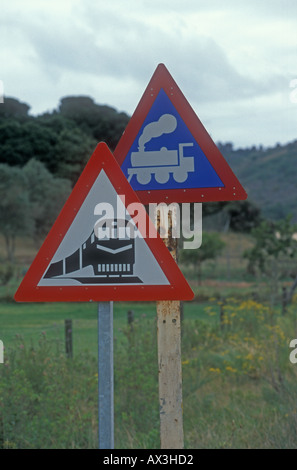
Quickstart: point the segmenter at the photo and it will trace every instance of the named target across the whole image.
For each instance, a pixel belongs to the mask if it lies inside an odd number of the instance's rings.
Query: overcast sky
[[[158,63],[164,63],[215,142],[232,141],[236,147],[256,145],[272,146],[276,143],[286,143],[297,139],[297,0],[291,0],[91,0],[10,0],[1,4],[0,23],[0,78],[3,82],[4,96],[15,97],[31,106],[31,113],[35,115],[57,108],[61,97],[73,95],[88,95],[99,104],[106,104],[132,115]]]

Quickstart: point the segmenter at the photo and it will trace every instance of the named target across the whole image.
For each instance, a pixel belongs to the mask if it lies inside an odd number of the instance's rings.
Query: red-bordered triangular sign
[[[242,200],[247,198],[247,194],[179,88],[164,64],[159,64],[152,77],[115,150],[114,155],[120,165],[123,172],[143,204],[166,202],[196,202]]]
[[[99,143],[64,206],[18,289],[15,295],[15,301],[100,301],[123,300],[188,300],[193,298],[193,293],[175,261],[154,227],[145,210],[123,174],[114,157],[105,143]]]

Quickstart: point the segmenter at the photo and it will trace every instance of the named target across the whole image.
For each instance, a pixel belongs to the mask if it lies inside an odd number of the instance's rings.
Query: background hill
[[[297,140],[285,145],[277,145],[271,148],[255,147],[241,149],[234,149],[231,143],[223,144],[219,143],[218,147],[245,188],[248,194],[248,199],[256,204],[261,210],[263,216],[269,219],[278,220],[291,213],[293,222],[297,222],[297,200],[296,196],[297,184]]]

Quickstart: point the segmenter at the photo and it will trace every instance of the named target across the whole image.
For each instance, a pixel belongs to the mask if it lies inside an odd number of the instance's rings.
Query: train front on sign
[[[75,252],[61,260],[51,263],[44,277],[48,279],[57,278],[72,278],[82,283],[91,282],[95,283],[116,281],[123,277],[127,282],[127,277],[133,276],[133,269],[135,261],[135,240],[129,236],[128,220],[114,219],[115,220],[104,220],[104,226],[95,228],[87,239]],[[93,268],[93,275],[82,275],[84,268]],[[137,282],[141,282],[138,277]]]

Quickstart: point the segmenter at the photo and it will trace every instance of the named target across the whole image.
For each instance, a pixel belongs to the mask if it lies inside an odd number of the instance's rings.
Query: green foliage
[[[69,180],[55,177],[50,173],[42,163],[32,158],[23,168],[23,174],[26,179],[27,190],[29,197],[31,214],[34,220],[34,226],[32,234],[37,244],[45,237],[51,228],[58,214],[70,193],[71,191],[71,184]]]
[[[244,255],[249,261],[248,269],[254,272],[258,267],[262,273],[269,273],[273,264],[275,269],[277,269],[277,261],[280,257],[290,259],[297,256],[297,241],[293,236],[297,231],[297,225],[291,222],[292,218],[289,216],[279,222],[264,221],[256,228],[252,231],[252,235],[255,241],[253,248],[245,251]]]
[[[199,281],[201,281],[201,266],[203,262],[207,260],[214,259],[220,254],[226,244],[224,242],[217,233],[212,233],[204,232],[202,239],[202,243],[200,248],[192,250],[183,249],[180,253],[180,259],[181,263],[193,265],[196,267]]]
[[[192,314],[186,309],[182,325],[183,411],[185,448],[192,449],[241,448],[296,448],[296,388],[297,368],[289,360],[290,349],[288,345],[296,324],[296,303],[290,307],[287,316],[283,317],[278,309],[272,310],[265,304],[249,300],[240,301],[229,297],[224,303],[212,301],[205,305],[189,304]],[[4,363],[0,368],[0,445],[4,448],[28,449],[81,448],[97,448],[98,401],[97,346],[93,350],[76,353],[72,360],[67,359],[58,339],[48,340],[48,333],[43,330],[34,344],[17,334],[14,343],[5,349]],[[160,449],[158,390],[157,336],[155,314],[145,315],[146,307],[136,306],[139,314],[131,326],[124,326],[115,315],[114,362],[115,386],[115,449]],[[21,325],[27,329],[28,317]],[[79,337],[85,333],[81,328]],[[22,326],[18,323],[18,332]],[[94,330],[93,324],[88,327]]]
[[[204,203],[202,208],[203,210],[203,216],[206,217],[217,213],[221,211],[228,203],[224,201],[217,201],[215,202],[208,202]]]
[[[72,361],[66,359],[57,342],[46,340],[46,334],[42,333],[37,346],[27,345],[19,335],[15,347],[9,351],[5,351],[5,364],[0,371],[1,376],[0,385],[0,421],[2,425],[2,433],[1,440],[3,448],[34,449],[59,448],[95,448],[97,440],[96,412],[97,390],[96,361],[86,353]]]
[[[57,142],[57,136],[51,129],[40,125],[32,118],[21,123],[15,119],[11,119],[0,121],[0,147],[1,163],[5,163],[11,165],[17,165],[24,166],[31,158],[35,157],[45,164],[52,171],[52,163],[55,159],[55,146]]]
[[[294,385],[296,378],[296,371],[289,360],[288,340],[291,336],[291,330],[296,320],[295,308],[291,309],[285,322],[279,311],[273,311],[266,305],[250,300],[240,302],[230,298],[223,305],[209,304],[205,309],[209,316],[209,321],[204,321],[198,318],[194,321],[185,321],[183,325],[183,339],[182,343],[183,359],[184,413],[186,444],[187,448],[296,448],[295,434],[296,412],[295,402],[297,397]],[[224,316],[220,315],[223,306]],[[256,419],[261,414],[261,420]]]
[[[11,263],[1,263],[0,266],[0,285],[4,286],[8,284],[18,272],[18,269]]]
[[[54,154],[45,165],[55,176],[70,179],[74,184],[83,170],[88,160],[96,147],[97,141],[87,130],[82,130],[75,121],[66,117],[55,111],[51,114],[45,114],[37,117],[36,121],[42,129],[49,129],[56,135],[56,139],[54,147]]]
[[[50,172],[57,176],[69,179],[75,183],[99,141],[105,141],[111,149],[114,149],[128,122],[129,118],[125,113],[119,113],[113,108],[96,104],[90,97],[66,97],[62,99],[58,110],[35,117],[28,115],[29,107],[15,99],[7,99],[1,107],[0,114],[0,148],[1,162],[14,166],[23,166],[32,158],[36,159],[43,163]]]
[[[96,147],[96,140],[83,132],[79,127],[74,129],[64,129],[60,132],[55,149],[56,153],[55,158],[55,166],[53,170],[54,174],[57,176],[70,179],[74,184],[82,172],[86,164]]]
[[[250,249],[245,251],[243,255],[248,261],[247,269],[251,273],[256,275],[258,271],[269,280],[271,292],[271,302],[273,303],[278,292],[280,279],[288,276],[296,278],[290,289],[289,293],[286,297],[286,302],[290,302],[292,298],[293,293],[297,286],[296,266],[297,246],[297,241],[294,236],[297,231],[297,225],[291,222],[292,218],[289,216],[282,220],[277,222],[262,221],[261,225],[252,231],[255,242],[254,246]]]
[[[262,219],[260,207],[250,200],[248,199],[241,201],[209,202],[203,204],[203,214],[204,226],[207,226],[209,229],[220,230],[226,233],[231,229],[234,232],[248,233],[261,222]]]
[[[0,142],[1,162],[14,166],[23,166],[33,158],[43,163],[52,174],[69,179],[75,182],[82,171],[87,161],[95,149],[96,144],[96,140],[84,132],[72,122],[61,117],[53,116],[51,120],[50,118],[45,119],[37,118],[21,123],[15,120],[7,120],[0,122]]]
[[[59,110],[62,116],[72,120],[86,133],[88,133],[94,137],[97,141],[105,141],[113,151],[130,118],[124,113],[118,113],[114,108],[104,105],[99,105],[94,102],[92,98],[85,96],[70,96],[61,99]]]
[[[223,209],[228,215],[229,221],[229,226],[233,231],[238,232],[243,232],[248,233],[259,224],[261,220],[260,213],[260,208],[253,203],[248,200],[242,201],[233,201],[226,204]]]
[[[70,193],[71,188],[70,181],[56,178],[49,172],[41,162],[31,159],[22,169],[4,164],[0,164],[0,216],[1,220],[0,231],[5,238],[7,254],[9,260],[14,262],[15,241],[16,237],[27,235],[31,235],[38,244],[48,232],[56,218],[63,204]]]
[[[247,190],[249,200],[254,201],[261,210],[263,217],[275,220],[279,220],[291,213],[294,221],[297,222],[296,198],[297,160],[297,140],[284,145],[277,144],[274,148],[253,147],[244,149],[240,148],[236,150],[221,144],[220,149],[223,155],[240,181]]]
[[[121,329],[126,341],[120,343],[116,341],[115,356],[115,393],[116,439],[120,448],[125,448],[125,437],[123,440],[122,434],[131,436],[136,447],[145,448],[158,448],[160,440],[159,426],[158,386],[156,333],[155,324],[147,320],[143,314],[140,323],[137,319],[133,324]]]
[[[25,103],[22,103],[16,99],[15,98],[5,97],[5,99],[0,108],[0,121],[2,120],[6,120],[9,118],[14,118],[22,121],[23,120],[28,118],[28,113],[30,109],[30,106]]]
[[[27,180],[21,169],[14,167],[9,167],[8,165],[0,164],[0,218],[1,222],[0,227],[0,231],[5,238],[7,253],[9,260],[14,262],[14,245],[16,236],[25,235],[32,232],[34,222],[30,207],[29,195],[27,187]]]
[[[8,258],[13,262],[15,247],[15,237],[30,234],[38,244],[48,232],[70,192],[70,181],[74,184],[82,172],[98,141],[103,140],[114,148],[128,121],[128,116],[109,107],[95,104],[90,97],[70,97],[62,99],[59,110],[36,117],[28,116],[29,106],[12,98],[6,99],[0,110],[0,154],[1,158],[0,179],[0,212],[1,222],[0,231],[5,238]]]

